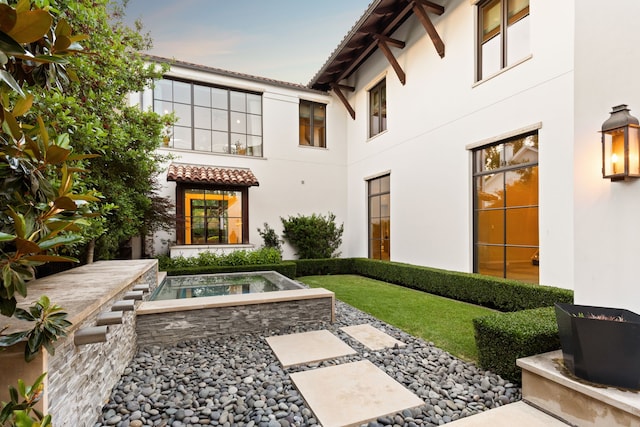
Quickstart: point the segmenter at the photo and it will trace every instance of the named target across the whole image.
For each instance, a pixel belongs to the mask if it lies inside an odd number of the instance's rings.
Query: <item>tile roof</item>
[[[197,183],[223,185],[242,186],[259,186],[259,182],[250,169],[236,168],[230,168],[211,166],[173,163],[168,167],[167,180],[171,181],[187,183]]]
[[[316,90],[304,85],[282,81],[264,77],[237,72],[198,64],[180,60],[145,54],[143,57],[150,62],[163,63],[200,71],[207,72],[229,77],[238,78],[246,80],[264,83],[282,87],[314,93],[320,93],[324,94],[326,92]]]

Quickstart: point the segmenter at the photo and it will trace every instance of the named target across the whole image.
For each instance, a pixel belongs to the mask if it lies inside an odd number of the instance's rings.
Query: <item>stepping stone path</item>
[[[359,425],[394,413],[424,405],[424,401],[404,387],[368,360],[355,362],[291,373],[290,377],[315,416],[323,427],[337,427]],[[284,368],[294,365],[311,363],[357,353],[353,349],[327,330],[274,336],[265,339]],[[369,325],[357,325],[352,327],[345,327],[341,329],[371,350],[379,350],[390,347],[405,346],[402,342]]]

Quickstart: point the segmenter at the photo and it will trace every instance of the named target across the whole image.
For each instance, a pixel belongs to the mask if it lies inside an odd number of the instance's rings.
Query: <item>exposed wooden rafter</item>
[[[421,5],[428,10],[428,11],[438,15],[442,15],[443,14],[445,10],[444,6],[439,5],[428,0],[415,0],[415,2]]]
[[[422,24],[432,41],[440,57],[443,58],[445,54],[445,46],[436,29],[431,20],[424,9],[425,4],[429,5],[430,10],[437,5],[434,4],[426,0],[412,0],[411,3],[413,7],[413,12]],[[445,12],[443,7],[440,14]]]
[[[405,42],[395,39],[390,38],[382,35],[374,35],[374,37],[377,41],[378,47],[387,59],[393,68],[403,86],[406,82],[406,75],[402,68],[393,54],[389,46],[390,45],[401,49],[405,47]]]
[[[342,91],[343,89],[352,91],[356,89],[355,88],[348,86],[338,84],[334,83],[331,83],[331,88],[337,96],[341,101],[349,113],[353,120],[355,120],[355,111],[346,98]]]

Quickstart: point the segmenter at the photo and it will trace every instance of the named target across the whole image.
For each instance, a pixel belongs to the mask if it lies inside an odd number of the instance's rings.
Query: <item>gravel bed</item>
[[[390,425],[411,427],[440,425],[521,399],[521,389],[498,376],[454,357],[430,343],[414,337],[342,302],[336,300],[336,323],[321,324],[313,328],[294,328],[180,343],[175,346],[141,348],[130,363],[94,426],[140,427],[145,426],[231,426],[264,427],[319,426],[318,422],[292,383],[289,373],[367,359],[426,402],[422,407],[383,417],[369,423],[369,427]],[[331,331],[356,350],[357,354],[328,361],[283,369],[263,337],[324,328]],[[405,347],[372,352],[341,331],[339,327],[368,323],[405,343]]]

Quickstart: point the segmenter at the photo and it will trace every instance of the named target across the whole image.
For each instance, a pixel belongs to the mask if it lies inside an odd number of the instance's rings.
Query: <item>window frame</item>
[[[485,176],[500,174],[504,175],[502,179],[503,184],[502,191],[506,191],[506,175],[511,172],[534,168],[539,172],[539,156],[536,160],[517,164],[501,164],[492,169],[478,170],[480,161],[476,155],[489,148],[501,146],[532,136],[536,137],[537,148],[539,151],[539,135],[538,130],[534,130],[472,148],[472,154],[473,226],[473,272],[481,274],[480,269],[480,246],[485,247],[503,248],[502,261],[502,276],[496,277],[508,278],[508,261],[507,257],[508,249],[535,249],[535,259],[531,258],[532,265],[539,267],[539,251],[540,247],[539,232],[539,216],[540,210],[538,189],[537,204],[521,205],[510,205],[505,195],[503,200],[505,204],[499,208],[481,208],[479,199],[478,178]],[[531,208],[535,208],[537,212],[538,236],[537,245],[509,243],[512,237],[507,234],[509,230],[507,221],[508,213]],[[479,212],[491,212],[489,211],[502,212],[503,230],[501,243],[479,242],[480,237],[479,220]],[[535,283],[539,283],[539,270],[538,279]]]
[[[386,78],[383,78],[369,89],[368,94],[368,138],[372,138],[386,131],[387,129],[387,106],[386,83]],[[379,107],[381,114],[376,118],[374,114],[373,101],[373,96],[377,94],[381,105]],[[376,119],[378,128],[377,132],[374,132],[373,126],[375,121]],[[383,99],[384,101],[384,105],[382,105]]]
[[[163,76],[163,78],[156,81],[151,94],[152,109],[159,114],[165,114],[164,111],[158,111],[155,103],[171,103],[173,112],[176,104],[189,107],[191,113],[187,119],[188,126],[176,123],[168,129],[170,135],[164,148],[210,153],[220,155],[234,155],[248,157],[256,157],[260,158],[264,156],[264,126],[263,119],[264,115],[263,94],[259,92],[247,90],[190,80],[177,78],[172,76]],[[175,92],[172,88],[172,100],[166,100],[157,95],[158,84],[159,80],[170,81],[173,89],[175,82],[189,84],[190,96],[190,104],[175,101]],[[201,87],[211,89],[217,89],[226,91],[226,109],[213,105],[213,94],[209,94],[210,106],[205,106],[195,103],[196,87]],[[190,139],[190,147],[175,147],[175,128],[189,129]],[[197,109],[207,109],[210,114],[210,124],[208,129],[196,126],[196,113]],[[199,149],[197,145],[196,135],[198,131],[210,132],[209,146],[209,150]],[[215,129],[213,115],[215,111],[226,112],[226,130]],[[244,115],[245,120],[243,132],[234,131],[232,123],[232,117],[235,113]],[[214,133],[226,134],[226,149],[222,151],[215,151]],[[260,96],[260,110],[259,114],[249,111],[249,100],[245,97],[249,95]],[[244,94],[245,102],[244,111],[233,108],[232,101],[233,93]],[[249,123],[259,117],[259,133],[253,133],[249,128]],[[244,144],[239,147],[232,142],[233,135],[244,136]],[[249,141],[259,137],[260,145],[250,145]]]
[[[367,227],[368,231],[367,235],[368,247],[368,258],[388,261],[391,261],[391,252],[390,248],[391,236],[391,180],[390,173],[385,174],[366,179],[367,195]],[[389,203],[388,207],[389,211],[387,216],[383,216],[381,206],[379,216],[375,217],[372,216],[372,200],[378,197],[382,200],[384,195],[388,195]],[[382,219],[387,217],[388,223],[388,234],[387,238],[382,237],[378,238],[373,238],[373,218],[380,220],[380,231],[382,234]],[[385,179],[388,179],[388,190],[384,191],[372,192],[372,184],[376,181],[381,181]],[[374,258],[374,242],[379,242],[378,252],[381,257]],[[388,257],[382,257],[383,253],[388,254]],[[387,246],[386,251],[384,249],[385,241]]]
[[[225,186],[208,184],[188,183],[180,183],[176,184],[176,241],[177,245],[194,246],[223,246],[244,245],[249,244],[249,187],[245,186]],[[241,240],[236,243],[219,243],[215,244],[201,243],[187,243],[186,226],[187,220],[186,216],[185,195],[188,190],[223,191],[232,191],[241,193],[242,236]]]
[[[301,99],[300,98],[299,109],[299,146],[304,147],[327,148],[326,132],[327,122],[327,104]],[[302,111],[303,105],[308,105],[309,109],[309,124],[310,136],[309,144],[303,144],[302,141],[303,136],[302,131]],[[315,109],[318,107],[324,107],[324,113],[322,123],[322,139],[321,144],[316,144],[314,131],[316,126]]]
[[[508,40],[507,29],[512,25],[529,16],[530,16],[530,0],[527,6],[511,17],[508,16],[508,12],[509,0],[485,0],[478,3],[476,10],[477,11],[476,58],[476,73],[475,80],[478,82],[489,78],[505,69],[519,63],[523,58],[518,58],[511,64],[507,63]],[[482,50],[484,44],[495,37],[500,37],[500,65],[497,71],[485,76],[482,71],[484,60]],[[495,3],[500,3],[500,23],[498,27],[487,36],[483,34],[484,28],[483,24],[484,10]]]

